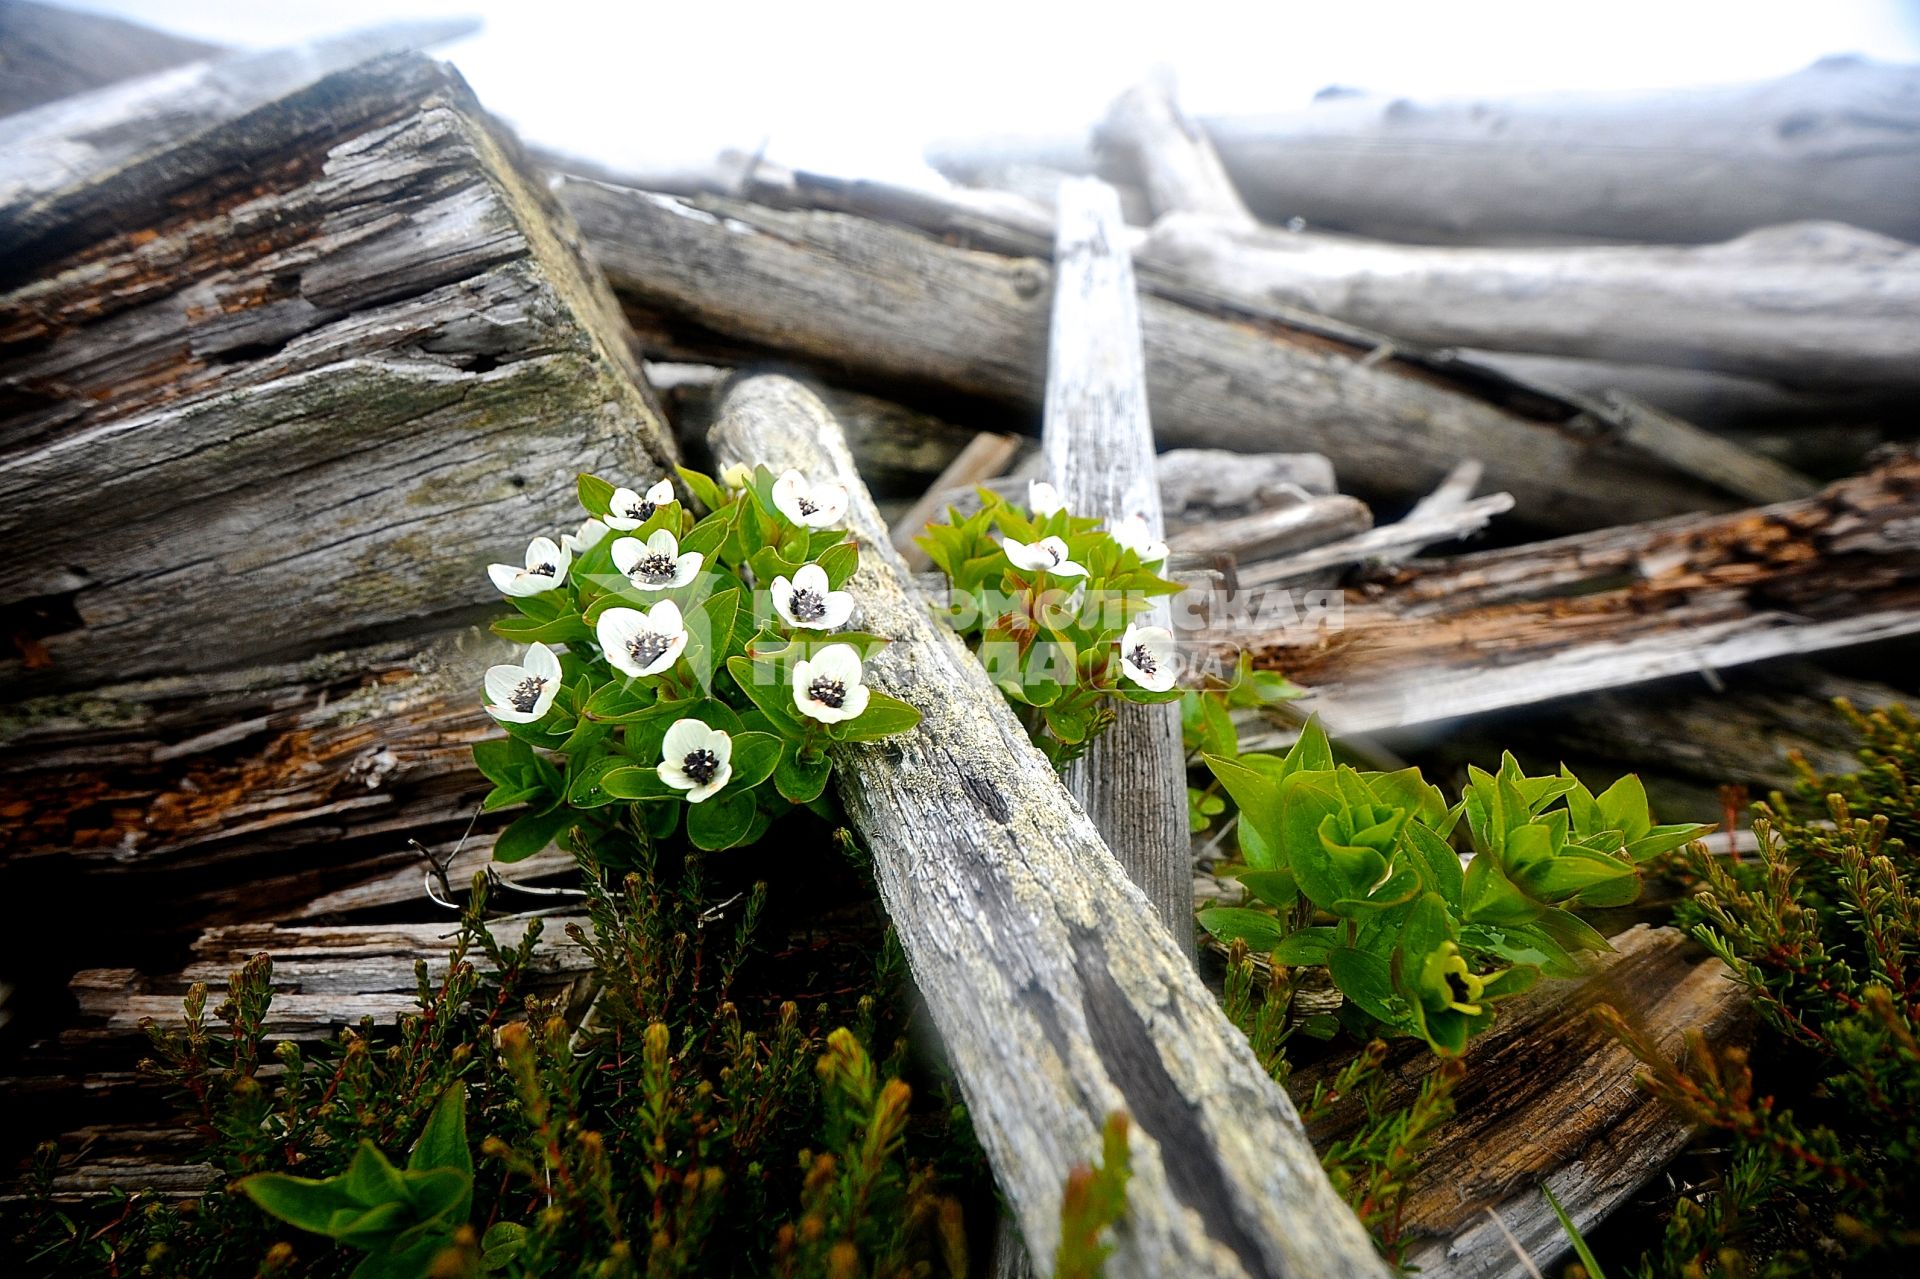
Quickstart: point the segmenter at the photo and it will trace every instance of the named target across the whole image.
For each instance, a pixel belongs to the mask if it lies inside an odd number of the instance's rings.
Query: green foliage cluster
[[[1495,774],[1473,767],[1461,798],[1452,804],[1415,769],[1365,772],[1337,762],[1325,734],[1311,720],[1287,754],[1207,755],[1205,761],[1238,808],[1239,881],[1255,904],[1202,910],[1200,922],[1222,941],[1241,940],[1284,966],[1323,966],[1345,998],[1338,1019],[1363,1040],[1377,1033],[1418,1036],[1442,1054],[1461,1053],[1470,1034],[1492,1023],[1495,1003],[1528,989],[1540,975],[1574,976],[1579,951],[1607,949],[1606,941],[1574,910],[1623,904],[1639,895],[1639,865],[1699,836],[1704,827],[1653,824],[1643,788],[1629,775],[1597,797],[1564,768],[1558,775],[1528,777],[1509,753]],[[1474,855],[1464,867],[1453,841],[1463,838]]]
[[[983,488],[980,509],[968,516],[950,507],[946,521],[932,523],[917,541],[951,584],[946,619],[970,646],[1022,718],[1034,741],[1058,768],[1077,758],[1113,723],[1115,702],[1153,703],[1177,700],[1177,656],[1169,629],[1135,624],[1156,598],[1181,590],[1154,570],[1167,553],[1163,545],[1124,544],[1097,519],[1075,516],[1059,506],[1044,513],[1022,508]]]
[[[1779,795],[1758,808],[1759,857],[1738,862],[1696,846],[1674,862],[1694,892],[1678,910],[1679,921],[1749,989],[1763,1020],[1763,1039],[1752,1054],[1735,1047],[1715,1053],[1694,1036],[1683,1062],[1672,1062],[1617,1014],[1608,1023],[1644,1064],[1643,1083],[1725,1143],[1723,1166],[1708,1186],[1676,1200],[1660,1244],[1637,1263],[1643,1276],[1763,1276],[1894,1272],[1920,1255],[1914,1186],[1920,1177],[1920,907],[1914,837],[1920,833],[1920,722],[1901,707],[1864,715],[1841,705],[1863,737],[1860,770],[1841,777],[1819,777],[1804,765],[1793,802]]]
[[[1054,1279],[1098,1279],[1113,1249],[1106,1233],[1124,1217],[1127,1189],[1131,1176],[1128,1120],[1124,1112],[1112,1112],[1102,1127],[1102,1155],[1096,1164],[1078,1166],[1070,1172],[1064,1189],[1060,1213],[1061,1230],[1053,1271]]]
[[[495,574],[517,615],[494,624],[497,634],[530,645],[522,664],[489,671],[490,707],[509,735],[476,747],[478,766],[494,785],[486,807],[527,806],[494,846],[496,859],[511,863],[537,852],[574,827],[590,849],[631,805],[651,839],[669,839],[685,820],[686,837],[698,848],[716,850],[755,843],[775,820],[802,806],[830,816],[823,794],[831,773],[829,742],[870,741],[908,730],[920,720],[917,710],[861,684],[861,661],[885,644],[884,638],[821,626],[859,564],[857,546],[844,530],[800,522],[777,488],[786,480],[760,466],[733,488],[684,467],[678,474],[709,512],[696,520],[665,481],[627,518],[611,507],[620,490],[594,476],[580,476],[579,499],[590,519],[561,545],[540,537],[529,550],[530,571]],[[803,572],[821,575],[809,599],[820,611],[789,615]]]
[[[116,1193],[93,1205],[61,1205],[51,1193],[56,1152],[43,1148],[33,1197],[9,1211],[16,1275],[343,1276],[371,1279],[474,1279],[478,1276],[948,1276],[965,1274],[967,1246],[955,1189],[980,1176],[978,1157],[957,1108],[913,1109],[895,991],[901,968],[894,948],[854,993],[808,1011],[735,989],[766,906],[764,885],[750,893],[734,927],[714,923],[698,857],[672,868],[638,845],[618,881],[588,877],[590,929],[576,929],[602,983],[587,1026],[571,1030],[558,1005],[528,996],[525,983],[541,963],[537,918],[519,946],[500,948],[485,926],[486,879],[479,876],[440,977],[420,966],[419,1010],[391,1027],[362,1026],[315,1050],[283,1041],[266,1050],[273,966],[261,955],[233,974],[228,995],[209,1018],[204,987],[187,995],[183,1025],[151,1028],[154,1073],[172,1086],[206,1142],[202,1156],[216,1171],[199,1199]],[[888,1060],[875,1061],[865,1043],[892,1042]]]

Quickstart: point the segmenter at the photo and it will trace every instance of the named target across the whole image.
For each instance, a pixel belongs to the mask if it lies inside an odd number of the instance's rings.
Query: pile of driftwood
[[[1920,252],[1895,237],[1920,234],[1920,72],[1826,63],[1780,84],[1617,106],[1513,103],[1467,111],[1336,98],[1297,118],[1191,123],[1159,83],[1120,100],[1092,144],[953,144],[937,160],[972,187],[933,193],[827,178],[726,156],[708,173],[622,177],[524,153],[451,71],[410,50],[453,31],[401,26],[265,55],[140,40],[116,84],[56,83],[0,120],[0,539],[14,568],[0,598],[0,862],[15,909],[0,972],[15,988],[4,1087],[23,1137],[68,1134],[62,1190],[205,1184],[134,1065],[140,1022],[257,949],[277,955],[277,1030],[300,1037],[401,1008],[446,928],[422,894],[421,844],[460,881],[489,857],[468,748],[491,733],[476,674],[504,649],[478,628],[495,606],[482,567],[569,509],[576,472],[646,478],[686,456],[790,465],[849,484],[870,628],[896,637],[872,682],[926,710],[922,729],[888,749],[845,748],[842,793],[1012,1212],[1002,1269],[1053,1255],[1064,1177],[1095,1154],[1108,1111],[1132,1115],[1135,1172],[1112,1275],[1378,1275],[1379,1263],[1324,1179],[1292,1108],[1221,1013],[1192,960],[1195,877],[1174,708],[1136,707],[1063,784],[925,603],[911,533],[977,484],[1051,478],[1078,511],[1146,516],[1205,600],[1189,639],[1287,673],[1355,751],[1436,760],[1467,742],[1651,773],[1656,794],[1711,820],[1717,784],[1780,785],[1790,748],[1832,764],[1843,748],[1812,703],[1839,691],[1871,705],[1897,690],[1804,664],[1808,655],[1920,632],[1920,460],[1892,449],[1920,379]],[[1524,1274],[1508,1235],[1544,1264],[1565,1244],[1536,1189],[1546,1182],[1586,1225],[1620,1204],[1687,1140],[1684,1126],[1626,1084],[1626,1056],[1584,1018],[1604,998],[1672,1046],[1686,1027],[1737,1032],[1735,989],[1668,930],[1635,929],[1593,982],[1540,989],[1474,1046],[1469,1089],[1408,1209],[1414,1261],[1433,1274]],[[8,3],[0,20],[49,43],[99,38],[80,16]],[[543,978],[564,991],[584,964],[561,944]],[[571,867],[550,851],[515,872],[529,883]],[[1665,129],[1716,163],[1677,163]]]

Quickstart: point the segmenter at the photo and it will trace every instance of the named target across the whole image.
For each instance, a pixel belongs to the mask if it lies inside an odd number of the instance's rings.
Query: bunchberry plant
[[[1529,988],[1541,975],[1576,976],[1578,951],[1607,949],[1605,939],[1573,911],[1625,904],[1639,895],[1639,864],[1699,837],[1707,827],[1653,825],[1639,780],[1629,775],[1596,797],[1565,769],[1557,776],[1527,777],[1509,754],[1496,774],[1473,767],[1464,795],[1453,805],[1415,769],[1371,773],[1338,763],[1319,724],[1310,720],[1287,755],[1207,755],[1206,762],[1239,809],[1237,878],[1253,904],[1203,910],[1199,921],[1224,942],[1239,939],[1283,965],[1324,966],[1345,998],[1339,1016],[1355,1033],[1417,1035],[1442,1054],[1459,1054],[1470,1033],[1492,1023],[1495,1003]],[[1473,854],[1465,866],[1453,843],[1462,838]]]
[[[1116,701],[1151,703],[1178,700],[1179,655],[1170,629],[1136,622],[1156,597],[1175,594],[1182,588],[1158,574],[1168,548],[1148,538],[1144,522],[1134,517],[1101,529],[1099,520],[1071,515],[1050,484],[1030,483],[1026,510],[981,488],[982,507],[970,516],[950,508],[946,521],[930,524],[918,541],[949,581],[948,618],[1019,713],[1033,740],[1058,768],[1077,758],[1113,723]]]
[[[577,490],[588,517],[576,533],[532,539],[523,565],[493,564],[488,574],[517,612],[493,626],[498,635],[527,644],[524,657],[486,672],[487,707],[508,735],[475,747],[476,761],[494,786],[485,807],[526,806],[495,843],[496,860],[522,860],[573,829],[588,856],[619,843],[602,837],[627,818],[650,840],[668,839],[682,827],[696,849],[719,850],[752,843],[794,807],[823,808],[831,743],[869,741],[909,730],[920,713],[864,684],[864,661],[887,640],[847,629],[858,603],[844,587],[858,567],[858,547],[843,529],[845,489],[759,468],[725,485],[691,469],[678,473],[708,514],[696,519],[666,478],[639,492],[583,474]]]

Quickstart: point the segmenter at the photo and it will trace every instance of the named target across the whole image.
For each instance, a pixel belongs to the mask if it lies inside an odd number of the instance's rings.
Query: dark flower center
[[[1051,562],[1057,565],[1063,560],[1064,556],[1061,552],[1050,546],[1042,544],[1039,548],[1048,558]]]
[[[711,780],[719,768],[720,761],[715,753],[703,747],[689,753],[683,759],[683,770],[688,777],[698,784],[704,784]]]
[[[650,582],[670,582],[676,573],[676,562],[674,557],[661,553],[650,553],[639,560],[635,565],[634,573]]]
[[[656,509],[655,504],[640,498],[628,506],[624,517],[643,522],[649,519]]]
[[[550,563],[541,563],[530,567],[525,571],[531,575],[537,575],[550,577],[555,576],[557,571],[556,566]]]
[[[634,663],[644,669],[649,666],[667,652],[672,642],[669,636],[648,632],[631,637],[627,643],[628,651]]]
[[[822,618],[826,610],[825,600],[820,593],[807,589],[796,589],[791,594],[789,608],[792,615],[797,619],[804,621],[813,621]]]
[[[807,689],[810,698],[830,708],[837,709],[843,707],[846,697],[846,688],[843,681],[822,676],[815,679]]]
[[[1463,1004],[1472,1003],[1472,994],[1470,988],[1462,975],[1456,972],[1448,971],[1445,975],[1445,980],[1450,992],[1453,1002]]]
[[[508,702],[515,711],[528,714],[534,710],[548,681],[541,677],[529,675],[520,682],[509,695]]]
[[[1129,656],[1131,663],[1145,675],[1151,677],[1157,674],[1157,662],[1154,656],[1144,644],[1137,644]]]
[[[810,516],[818,512],[820,507],[807,496],[796,496],[796,504],[803,516]]]

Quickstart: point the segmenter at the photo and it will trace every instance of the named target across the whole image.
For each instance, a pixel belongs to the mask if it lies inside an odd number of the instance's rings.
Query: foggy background
[[[1333,6],[1286,1],[1188,0],[1172,5],[985,0],[965,6],[919,6],[897,3],[599,3],[565,0],[90,0],[75,6],[238,47],[265,48],[400,18],[472,14],[486,23],[479,35],[433,50],[459,67],[485,104],[532,142],[620,168],[656,168],[705,161],[722,147],[758,148],[787,165],[896,181],[938,181],[919,159],[926,141],[953,134],[1077,132],[1100,117],[1115,94],[1161,63],[1175,70],[1183,106],[1198,114],[1294,109],[1329,84],[1425,98],[1561,90],[1633,89],[1742,81],[1784,75],[1828,54],[1858,53],[1890,61],[1920,61],[1920,0],[1630,0],[1575,6],[1526,0],[1438,4],[1425,0],[1360,0]]]

